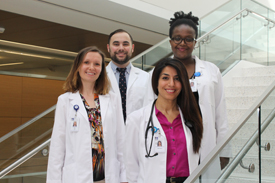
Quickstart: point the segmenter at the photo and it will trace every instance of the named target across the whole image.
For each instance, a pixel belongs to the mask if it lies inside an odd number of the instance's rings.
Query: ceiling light
[[[4,64],[0,64],[0,68],[2,66],[7,66],[14,65],[23,64],[25,62],[19,62],[15,63],[10,63]]]
[[[0,27],[0,33],[4,33],[5,29],[6,28]]]

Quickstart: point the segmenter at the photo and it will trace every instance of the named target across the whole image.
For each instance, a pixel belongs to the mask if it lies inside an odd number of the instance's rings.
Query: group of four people
[[[129,61],[134,50],[133,39],[129,33],[121,29],[116,30],[110,34],[107,46],[112,61],[105,68],[104,55],[97,47],[87,47],[80,51],[76,57],[73,65],[64,85],[66,93],[59,96],[56,108],[55,119],[51,141],[47,175],[47,183],[81,183],[96,182],[117,183],[122,182],[137,183],[148,183],[183,182],[226,134],[227,130],[226,112],[222,80],[219,70],[215,65],[192,56],[198,34],[198,18],[182,12],[176,12],[170,22],[169,34],[171,47],[174,54],[173,58],[166,58],[158,62],[152,72],[148,73],[133,66]],[[220,162],[226,163],[229,155],[226,151],[216,163],[205,178],[206,182],[221,170]],[[189,82],[193,83],[192,89]]]

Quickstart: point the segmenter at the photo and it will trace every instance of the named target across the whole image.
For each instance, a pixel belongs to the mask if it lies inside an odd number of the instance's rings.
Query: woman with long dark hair
[[[127,176],[127,180],[132,183],[134,182],[145,183],[163,183],[171,181],[176,183],[184,181],[198,165],[199,161],[199,154],[203,130],[201,118],[197,104],[191,90],[187,73],[185,67],[180,61],[171,58],[167,58],[157,63],[152,76],[152,85],[154,92],[158,97],[155,101],[143,108],[130,114],[127,119],[126,134],[126,143],[125,157]],[[159,140],[163,146],[158,146]]]

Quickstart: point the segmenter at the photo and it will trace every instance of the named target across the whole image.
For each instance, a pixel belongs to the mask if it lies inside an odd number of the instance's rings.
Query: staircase
[[[223,77],[225,85],[225,92],[229,125],[230,129],[237,123],[242,116],[265,90],[275,79],[275,66],[265,66],[245,61],[240,61],[236,66]],[[271,145],[271,150],[269,151],[262,150],[262,169],[262,182],[271,183],[275,183],[275,154],[274,150],[275,140],[274,136],[275,126],[275,120],[274,120],[262,135],[261,142],[263,146],[268,141]],[[255,143],[243,160],[244,165],[248,166],[251,162],[255,164],[255,173],[250,173],[238,165],[226,182],[228,183],[234,183],[238,182],[245,183],[258,183],[259,172],[258,145]],[[232,140],[231,142],[232,146],[232,155],[234,157],[249,139],[253,133],[257,130],[258,126],[257,115],[255,112],[248,121]],[[274,91],[262,105],[261,110],[261,119],[264,120],[275,106],[275,94]]]

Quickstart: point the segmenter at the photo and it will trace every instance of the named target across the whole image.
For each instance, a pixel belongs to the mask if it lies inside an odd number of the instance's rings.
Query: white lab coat
[[[224,137],[228,131],[228,126],[226,106],[222,77],[222,76],[218,67],[212,63],[205,61],[200,60],[198,57],[195,57],[196,63],[196,72],[200,72],[202,75],[196,78],[198,91],[199,95],[199,105],[201,110],[204,130],[201,148],[201,161],[203,161],[207,156],[214,148]],[[221,171],[219,157],[217,157],[208,169],[202,176],[202,182],[215,182],[216,178],[219,176]],[[220,157],[230,157],[231,155],[230,148],[228,147],[223,149],[220,153]]]
[[[51,141],[47,174],[47,183],[93,183],[92,157],[91,142],[91,131],[87,113],[79,92],[74,93],[68,92],[59,96],[55,113],[55,119]],[[103,132],[105,152],[105,183],[112,183],[125,182],[126,180],[125,168],[123,160],[123,142],[125,129],[122,115],[117,115],[120,108],[117,107],[117,104],[120,99],[112,93],[104,95],[99,95],[101,114],[103,126]],[[71,120],[75,115],[74,105],[78,105],[79,109],[76,116],[81,120],[78,124],[79,132],[71,132]]]
[[[154,157],[148,158],[145,157],[146,153],[145,146],[145,133],[147,125],[150,115],[151,111],[152,103],[130,114],[127,118],[126,128],[125,149],[125,161],[127,176],[127,181],[130,183],[166,183],[166,173],[167,145],[167,141],[163,130],[155,114],[155,108],[152,115],[154,126],[160,129],[161,133],[165,139],[162,144],[165,148],[165,152],[161,153]],[[180,111],[184,131],[186,138],[189,168],[189,171],[191,174],[198,165],[199,159],[199,154],[193,152],[193,141],[191,132],[184,122],[184,119]],[[147,140],[148,152],[150,147],[152,131],[149,129]],[[151,155],[155,154],[156,141],[154,137],[153,141],[152,150],[150,154]]]
[[[126,114],[127,116],[134,111],[139,109],[143,107],[144,96],[146,95],[146,91],[148,84],[149,74],[146,72],[140,69],[135,67],[130,63],[131,64],[131,68],[127,85],[126,100]],[[106,68],[107,73],[112,86],[111,90],[115,93],[120,96],[120,92],[118,83],[115,76],[110,64],[110,62]]]
[[[202,162],[213,149],[224,137],[228,131],[228,126],[226,106],[223,85],[222,77],[219,68],[215,65],[209,62],[200,60],[198,57],[194,56],[196,63],[195,72],[201,72],[202,76],[196,77],[198,93],[199,93],[199,104],[201,111],[202,115],[203,127],[203,137],[201,147],[200,161]],[[208,182],[212,182],[219,176],[221,171],[219,158],[217,157],[207,172],[204,173],[202,177],[203,183]],[[152,101],[156,97],[153,91],[151,86],[147,90],[147,95],[144,102]],[[231,157],[230,145],[222,150],[219,157]],[[152,70],[150,73],[150,81],[152,76]]]

